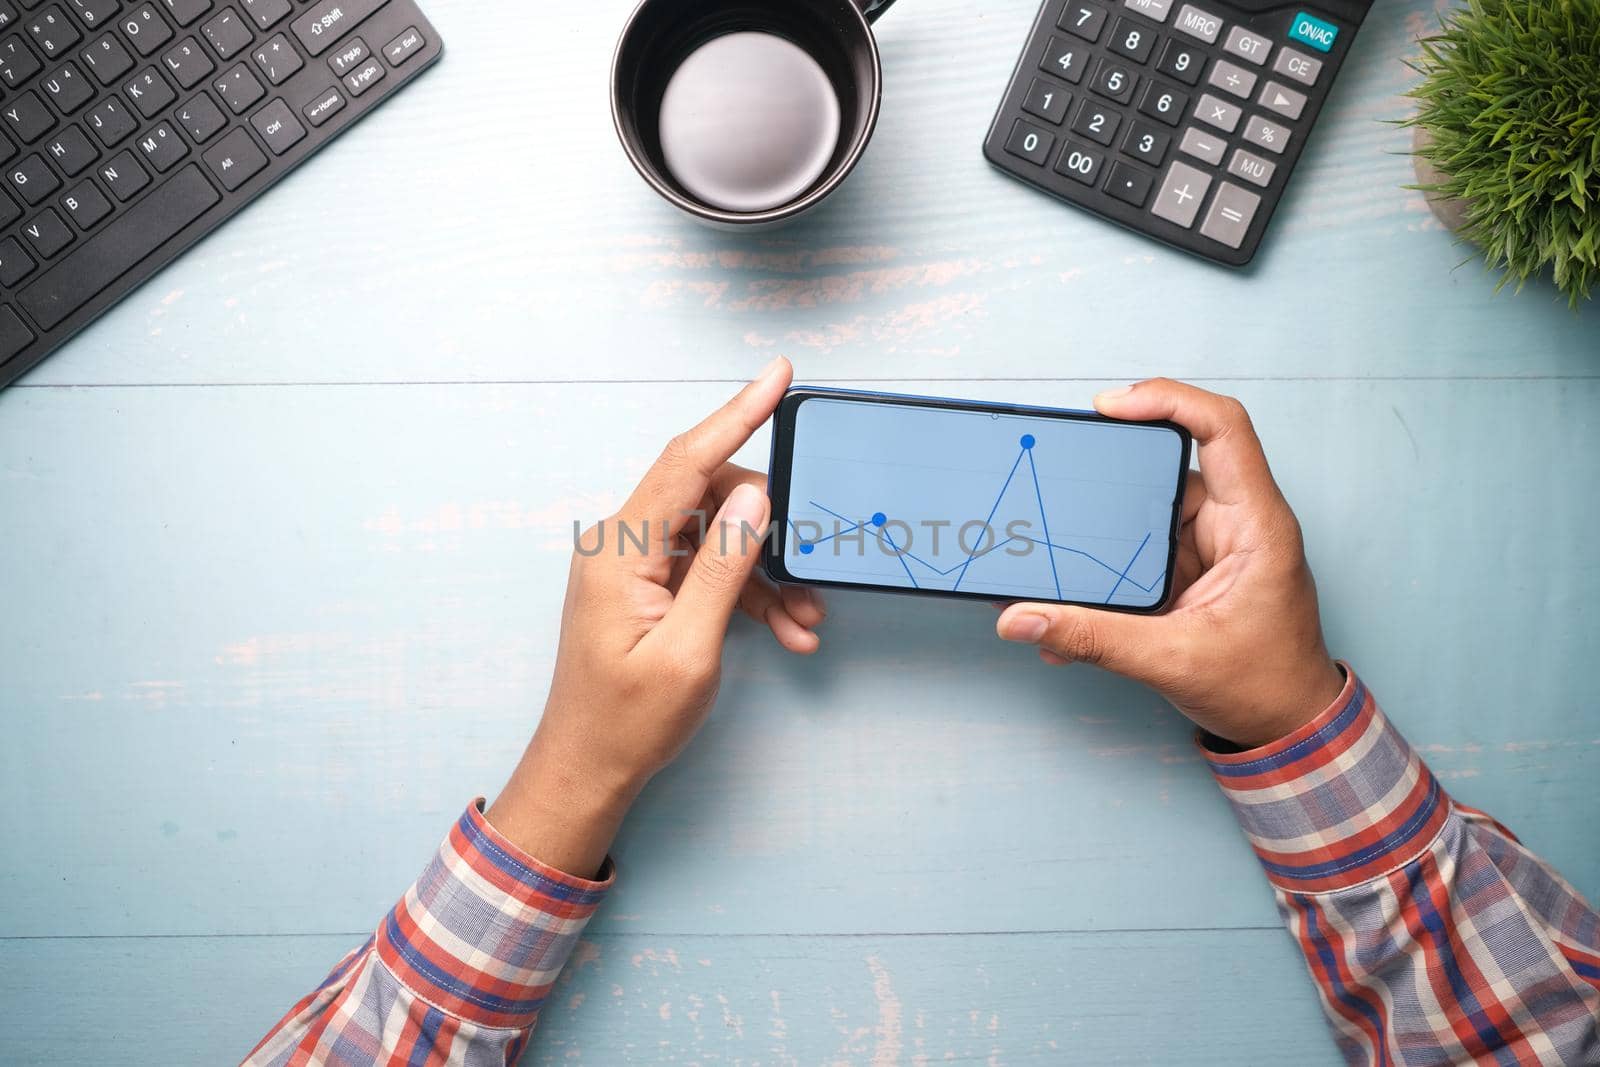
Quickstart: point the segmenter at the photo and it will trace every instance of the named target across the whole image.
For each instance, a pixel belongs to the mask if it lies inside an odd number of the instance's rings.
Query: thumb
[[[744,482],[733,489],[705,533],[696,555],[663,622],[690,643],[719,649],[732,613],[762,551],[770,507],[767,495],[755,486]]]
[[[1154,678],[1161,647],[1156,631],[1166,620],[1090,608],[1032,603],[1020,603],[1008,606],[997,621],[997,632],[1002,639],[1036,645],[1066,661],[1087,663],[1142,682]]]

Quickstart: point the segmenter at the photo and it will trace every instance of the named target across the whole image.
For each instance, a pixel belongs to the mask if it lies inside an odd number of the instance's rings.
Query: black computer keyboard
[[[8,384],[437,59],[442,49],[437,32],[410,0],[0,0],[0,273],[0,386]]]

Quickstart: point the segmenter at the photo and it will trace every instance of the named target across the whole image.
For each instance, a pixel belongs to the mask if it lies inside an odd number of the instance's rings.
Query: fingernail
[[[1026,643],[1036,643],[1043,637],[1048,628],[1048,620],[1042,616],[1034,614],[1024,614],[1016,617],[1005,626],[1002,636],[1007,640]]]
[[[746,483],[737,486],[726,500],[719,515],[719,521],[723,526],[760,528],[765,517],[766,501],[764,494],[753,486]]]
[[[766,380],[775,374],[784,363],[784,357],[776,357],[767,364],[754,380],[758,382]]]
[[[1133,387],[1130,385],[1126,385],[1099,392],[1095,395],[1095,401],[1112,400],[1126,396],[1131,392]]]
[[[807,589],[806,593],[812,604],[820,614],[826,616],[827,612],[826,604],[821,594],[814,589]]]

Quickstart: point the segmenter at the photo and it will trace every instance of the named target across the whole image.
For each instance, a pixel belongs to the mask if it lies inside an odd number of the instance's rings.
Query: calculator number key
[[[1075,2],[1067,5],[1057,23],[1062,30],[1092,43],[1099,39],[1107,19],[1107,10],[1095,4],[1084,2]]]
[[[1108,45],[1111,50],[1141,64],[1148,60],[1156,40],[1156,35],[1145,26],[1125,17],[1120,17],[1114,25]]]
[[[1026,112],[1055,125],[1060,125],[1065,118],[1072,98],[1070,92],[1045,78],[1034,78],[1021,107]]]
[[[1167,44],[1156,67],[1159,72],[1191,86],[1197,84],[1205,64],[1205,52],[1172,39]]]
[[[1143,121],[1131,124],[1121,146],[1124,153],[1152,166],[1157,166],[1162,163],[1171,144],[1171,134]]]
[[[1143,207],[1149,196],[1153,183],[1153,176],[1125,161],[1113,161],[1104,189],[1108,194],[1135,207]]]
[[[1015,121],[1012,131],[1005,145],[1006,151],[1039,166],[1045,166],[1054,143],[1054,136],[1043,129],[1019,119]]]
[[[1072,131],[1105,146],[1111,145],[1121,122],[1121,114],[1101,106],[1090,100],[1084,100],[1071,126]]]
[[[1165,123],[1170,126],[1177,126],[1190,101],[1187,95],[1169,87],[1153,82],[1147,86],[1138,108],[1141,113]]]
[[[1105,159],[1103,154],[1077,141],[1067,140],[1055,165],[1056,172],[1079,183],[1092,187],[1096,184]]]
[[[1083,78],[1088,53],[1086,49],[1080,45],[1064,43],[1055,38],[1051,38],[1040,63],[1040,68],[1073,84],[1079,83]]]
[[[1138,77],[1125,67],[1106,59],[1102,59],[1091,82],[1091,88],[1094,92],[1123,104],[1127,103],[1131,100]]]

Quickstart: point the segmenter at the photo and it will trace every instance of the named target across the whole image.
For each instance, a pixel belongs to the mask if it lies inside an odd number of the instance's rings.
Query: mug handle
[[[856,5],[860,8],[862,13],[869,23],[873,23],[893,4],[895,0],[855,0]]]

